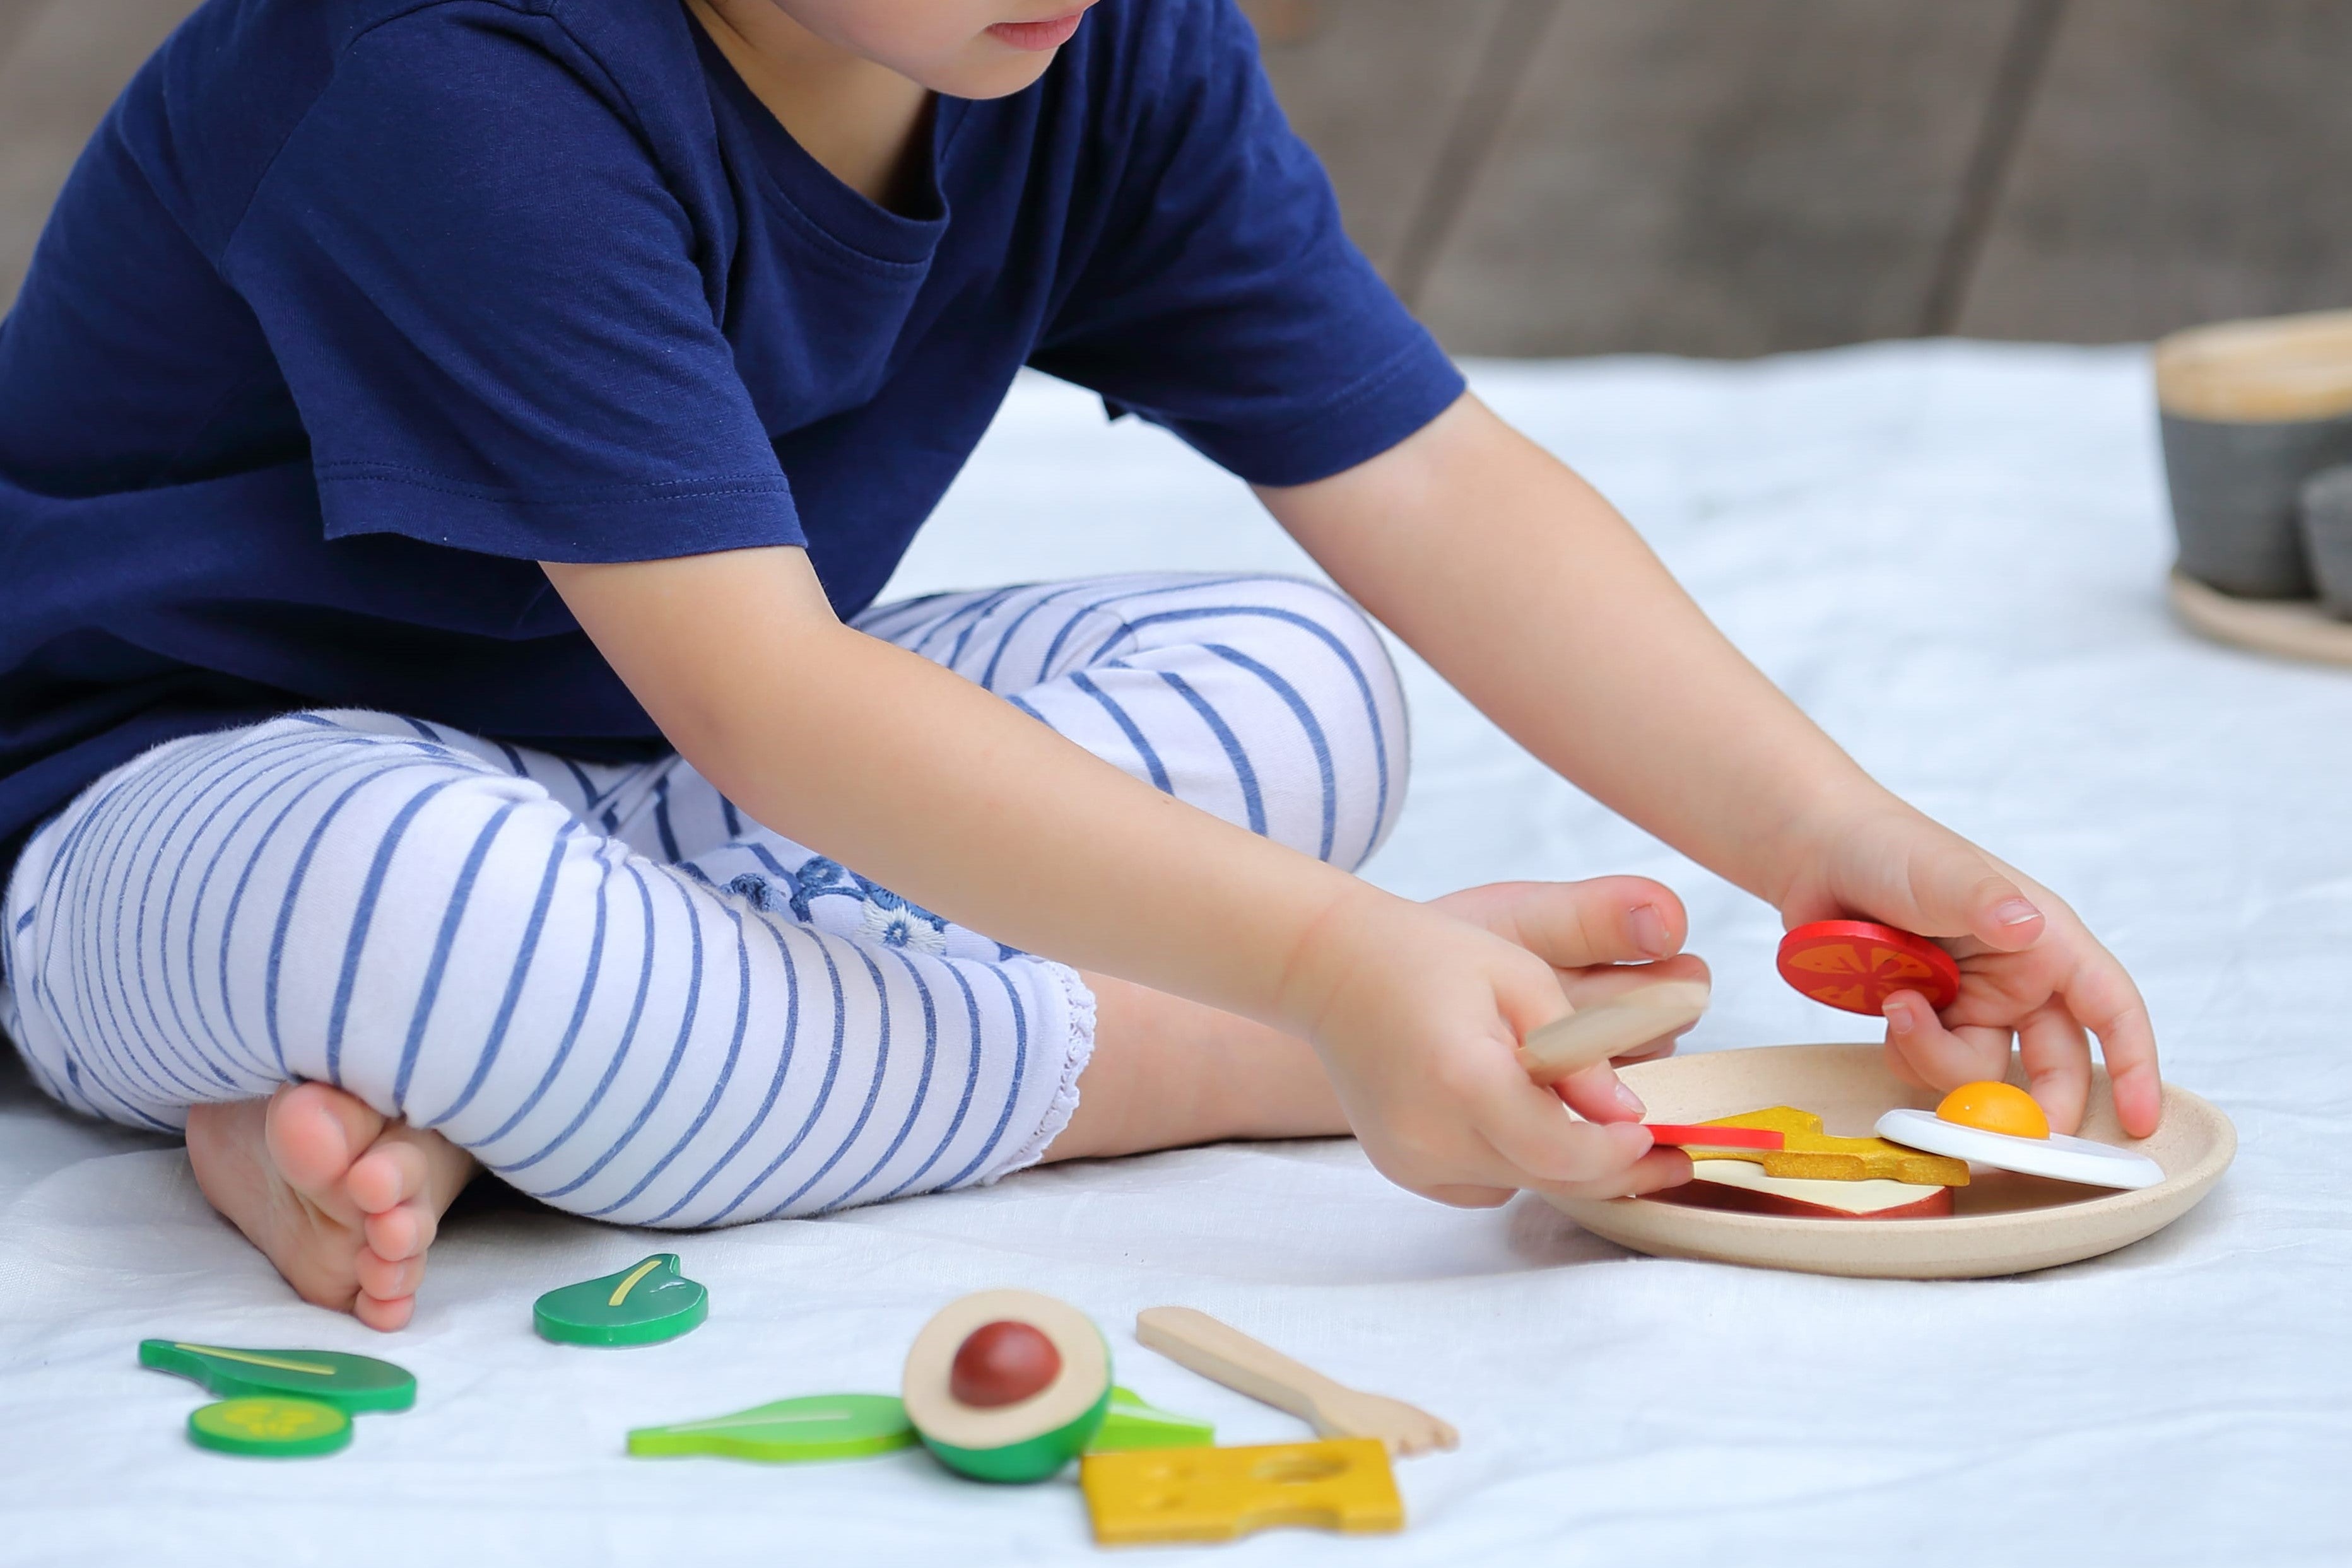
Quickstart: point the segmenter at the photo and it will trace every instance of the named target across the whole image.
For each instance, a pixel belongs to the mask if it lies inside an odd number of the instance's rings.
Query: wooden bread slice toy
[[[1891,1219],[1947,1217],[1954,1212],[1952,1189],[1946,1186],[1906,1183],[1878,1178],[1831,1181],[1771,1176],[1759,1166],[1739,1159],[1701,1158],[1694,1160],[1691,1182],[1645,1195],[1652,1199],[1683,1206],[1795,1218]]]
[[[1711,991],[1705,980],[1663,981],[1629,991],[1530,1031],[1518,1052],[1521,1064],[1538,1083],[1555,1083],[1583,1070],[1690,1027],[1706,1011]]]
[[[1767,1176],[1831,1181],[1885,1180],[1925,1186],[1958,1186],[1969,1185],[1969,1172],[1966,1161],[1926,1153],[1877,1137],[1849,1138],[1825,1134],[1822,1116],[1792,1107],[1779,1106],[1697,1124],[1702,1126],[1769,1129],[1783,1134],[1781,1150],[1708,1149],[1709,1157],[1756,1163]]]

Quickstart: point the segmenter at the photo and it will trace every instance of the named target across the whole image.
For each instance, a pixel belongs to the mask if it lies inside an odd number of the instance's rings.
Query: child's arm
[[[2159,1101],[2155,1047],[2145,1009],[2129,977],[2061,901],[1903,803],[1875,783],[1723,638],[1609,504],[1562,465],[1466,395],[1432,424],[1381,456],[1316,485],[1259,491],[1263,501],[1338,581],[1536,756],[1621,813],[1777,907],[1788,922],[1862,915],[1950,940],[1962,961],[1963,992],[1940,1020],[1916,998],[1891,1008],[1889,1042],[1896,1067],[1932,1087],[2001,1075],[2014,1029],[2033,1088],[2062,1129],[2078,1124],[2089,1081],[2088,1026],[2104,1042],[2123,1125],[2137,1135],[2154,1130]]]
[[[1497,1203],[1518,1188],[1609,1194],[1664,1184],[1681,1172],[1638,1128],[1580,1124],[1518,1067],[1513,1050],[1526,1032],[1568,1011],[1554,971],[1536,955],[1471,925],[1400,898],[1155,791],[943,668],[840,623],[802,549],[773,548],[628,564],[545,567],[579,622],[669,738],[715,785],[756,819],[961,922],[1023,946],[1260,1019],[1312,1040],[1328,1065],[1351,1124],[1382,1173],[1412,1189],[1457,1203]],[[1561,1094],[1597,1123],[1625,1119],[1605,1065],[1568,1082]]]

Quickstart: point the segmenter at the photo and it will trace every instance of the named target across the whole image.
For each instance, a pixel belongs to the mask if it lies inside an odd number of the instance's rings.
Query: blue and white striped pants
[[[679,758],[625,766],[579,762],[379,713],[311,712],[161,746],[97,781],[31,839],[6,890],[5,1026],[47,1091],[69,1106],[130,1124],[173,1130],[192,1103],[261,1097],[289,1080],[333,1082],[385,1113],[439,1130],[520,1191],[584,1217],[680,1228],[742,1222],[988,1181],[1035,1161],[1069,1117],[1092,1040],[1092,998],[1073,972],[951,924],[746,819]],[[1379,638],[1356,609],[1321,586],[1285,579],[1160,575],[939,596],[869,611],[860,628],[935,659],[1159,789],[1323,859],[1353,867],[1381,840],[1402,804],[1407,750],[1402,696]],[[808,737],[813,765],[857,767]]]

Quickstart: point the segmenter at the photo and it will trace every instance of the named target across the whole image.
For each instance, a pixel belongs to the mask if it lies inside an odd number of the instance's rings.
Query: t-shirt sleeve
[[[803,541],[788,486],[718,324],[718,287],[697,259],[709,254],[609,79],[552,18],[458,0],[383,23],[350,44],[330,83],[274,161],[222,256],[222,271],[258,316],[308,432],[327,536],[387,532],[499,556],[569,561],[628,560]]]
[[[1436,417],[1465,388],[1460,373],[1346,235],[1329,183],[1318,160],[1290,129],[1265,78],[1252,31],[1230,0],[1156,0],[1118,7],[1127,29],[1099,62],[1097,140],[1099,165],[1114,193],[1030,361],[1036,368],[1101,392],[1113,413],[1134,412],[1169,428],[1213,460],[1252,483],[1286,486],[1327,477],[1385,451]]]

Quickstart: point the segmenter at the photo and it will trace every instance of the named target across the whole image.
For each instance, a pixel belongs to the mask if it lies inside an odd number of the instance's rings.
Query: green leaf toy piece
[[[865,1457],[914,1446],[918,1437],[899,1398],[887,1396],[843,1393],[791,1398],[704,1420],[631,1430],[626,1449],[634,1457],[717,1456],[775,1463],[802,1462]]]
[[[376,1358],[331,1351],[226,1347],[152,1338],[140,1343],[139,1356],[142,1365],[187,1377],[225,1400],[255,1396],[283,1396],[323,1403],[347,1414],[406,1410],[415,1403],[416,1381],[405,1369]]]
[[[1110,1391],[1107,1413],[1086,1451],[1098,1453],[1214,1446],[1214,1430],[1213,1423],[1161,1410],[1148,1404],[1129,1389],[1115,1385]]]
[[[315,1399],[272,1396],[243,1396],[203,1406],[189,1415],[188,1431],[191,1440],[200,1447],[232,1455],[268,1458],[297,1458],[324,1456],[347,1447],[352,1439],[352,1420],[345,1411]]]
[[[538,1333],[551,1342],[606,1346],[649,1344],[677,1337],[701,1324],[709,1314],[709,1295],[705,1286],[683,1276],[677,1254],[654,1254],[632,1268],[545,1293],[535,1301],[534,1319]]]

